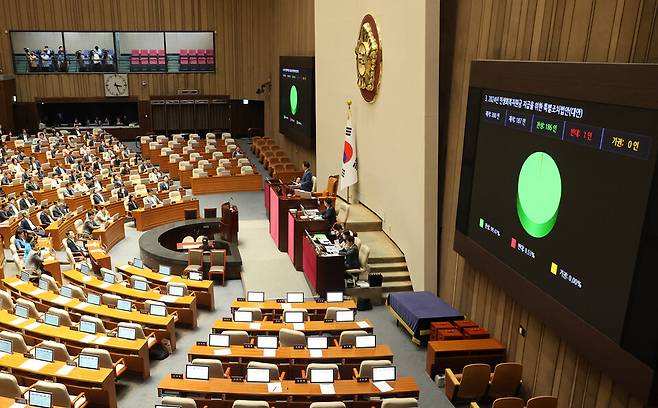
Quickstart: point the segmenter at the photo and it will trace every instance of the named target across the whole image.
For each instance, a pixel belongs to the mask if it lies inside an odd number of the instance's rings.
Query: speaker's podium
[[[326,292],[337,291],[344,291],[345,287],[345,282],[344,278],[345,272],[345,260],[344,256],[338,253],[338,248],[329,242],[326,234],[318,233],[311,233],[305,230],[305,234],[302,244],[303,258],[302,262],[304,275],[314,294],[326,297]]]
[[[238,218],[238,209],[236,205],[232,205],[228,202],[221,205],[221,216],[219,229],[220,237],[222,240],[230,242],[238,242]]]
[[[269,217],[270,226],[269,231],[272,238],[277,248],[283,252],[287,252],[288,248],[288,213],[291,208],[299,208],[299,206],[308,206],[309,208],[317,205],[317,198],[305,198],[295,195],[293,189],[277,180],[267,180],[265,190],[267,195],[266,203],[266,207]]]

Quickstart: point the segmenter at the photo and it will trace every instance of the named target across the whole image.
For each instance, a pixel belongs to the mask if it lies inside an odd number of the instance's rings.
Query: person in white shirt
[[[153,168],[149,174],[149,182],[152,183],[156,183],[158,182],[160,177],[159,176],[157,169]]]
[[[9,170],[13,172],[15,174],[19,176],[23,174],[24,170],[21,165],[16,158],[11,158],[11,162],[8,166]]]
[[[79,180],[75,183],[74,188],[74,190],[77,192],[85,193],[90,191],[87,185],[85,184],[80,180]]]
[[[95,217],[95,222],[98,224],[104,224],[108,222],[110,220],[111,216],[106,208],[98,205]]]
[[[145,206],[147,205],[156,206],[162,203],[155,193],[154,190],[151,190],[146,197],[144,197],[143,201]]]

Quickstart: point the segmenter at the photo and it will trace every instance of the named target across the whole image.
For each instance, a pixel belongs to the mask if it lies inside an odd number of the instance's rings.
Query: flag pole
[[[347,99],[346,101],[347,107],[347,119],[350,120],[351,120],[352,115],[351,108],[352,101],[351,99]],[[347,200],[348,204],[351,204],[350,193],[350,188],[348,185],[347,190]]]

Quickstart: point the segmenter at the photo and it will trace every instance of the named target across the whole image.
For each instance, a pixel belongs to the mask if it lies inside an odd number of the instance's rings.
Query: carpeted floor
[[[122,378],[117,384],[119,407],[152,407],[160,401],[157,395],[157,384],[172,372],[182,373],[187,360],[187,351],[197,341],[206,340],[214,321],[230,314],[230,303],[237,297],[244,296],[244,290],[264,290],[268,297],[278,297],[289,291],[303,291],[310,296],[310,291],[301,273],[294,270],[286,253],[279,252],[274,245],[268,232],[268,223],[265,212],[263,192],[207,195],[199,196],[200,208],[215,207],[228,200],[236,204],[240,210],[239,245],[243,261],[242,281],[237,280],[229,281],[225,287],[215,286],[216,311],[212,313],[200,309],[197,330],[177,329],[177,350],[164,361],[151,361],[151,377],[145,381],[136,377]],[[404,330],[396,326],[395,320],[384,306],[379,306],[370,311],[358,313],[363,317],[371,320],[374,324],[378,342],[388,344],[395,353],[394,363],[399,367],[398,376],[414,376],[420,388],[420,406],[424,408],[453,407],[446,399],[442,389],[438,388],[425,372],[425,348],[414,345]],[[139,255],[138,240],[141,233],[136,231],[131,222],[126,227],[126,238],[110,251],[113,266],[120,265]],[[13,263],[8,263],[6,268],[8,277],[14,275],[16,270]],[[59,259],[65,259],[64,253],[59,253]]]

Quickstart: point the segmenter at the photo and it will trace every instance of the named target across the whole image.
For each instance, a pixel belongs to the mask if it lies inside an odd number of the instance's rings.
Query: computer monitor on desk
[[[42,408],[52,408],[52,393],[48,392],[33,390],[29,390],[28,393],[28,402],[29,406],[33,407]]]
[[[250,302],[264,302],[265,298],[265,292],[249,291],[247,293],[247,301]]]

